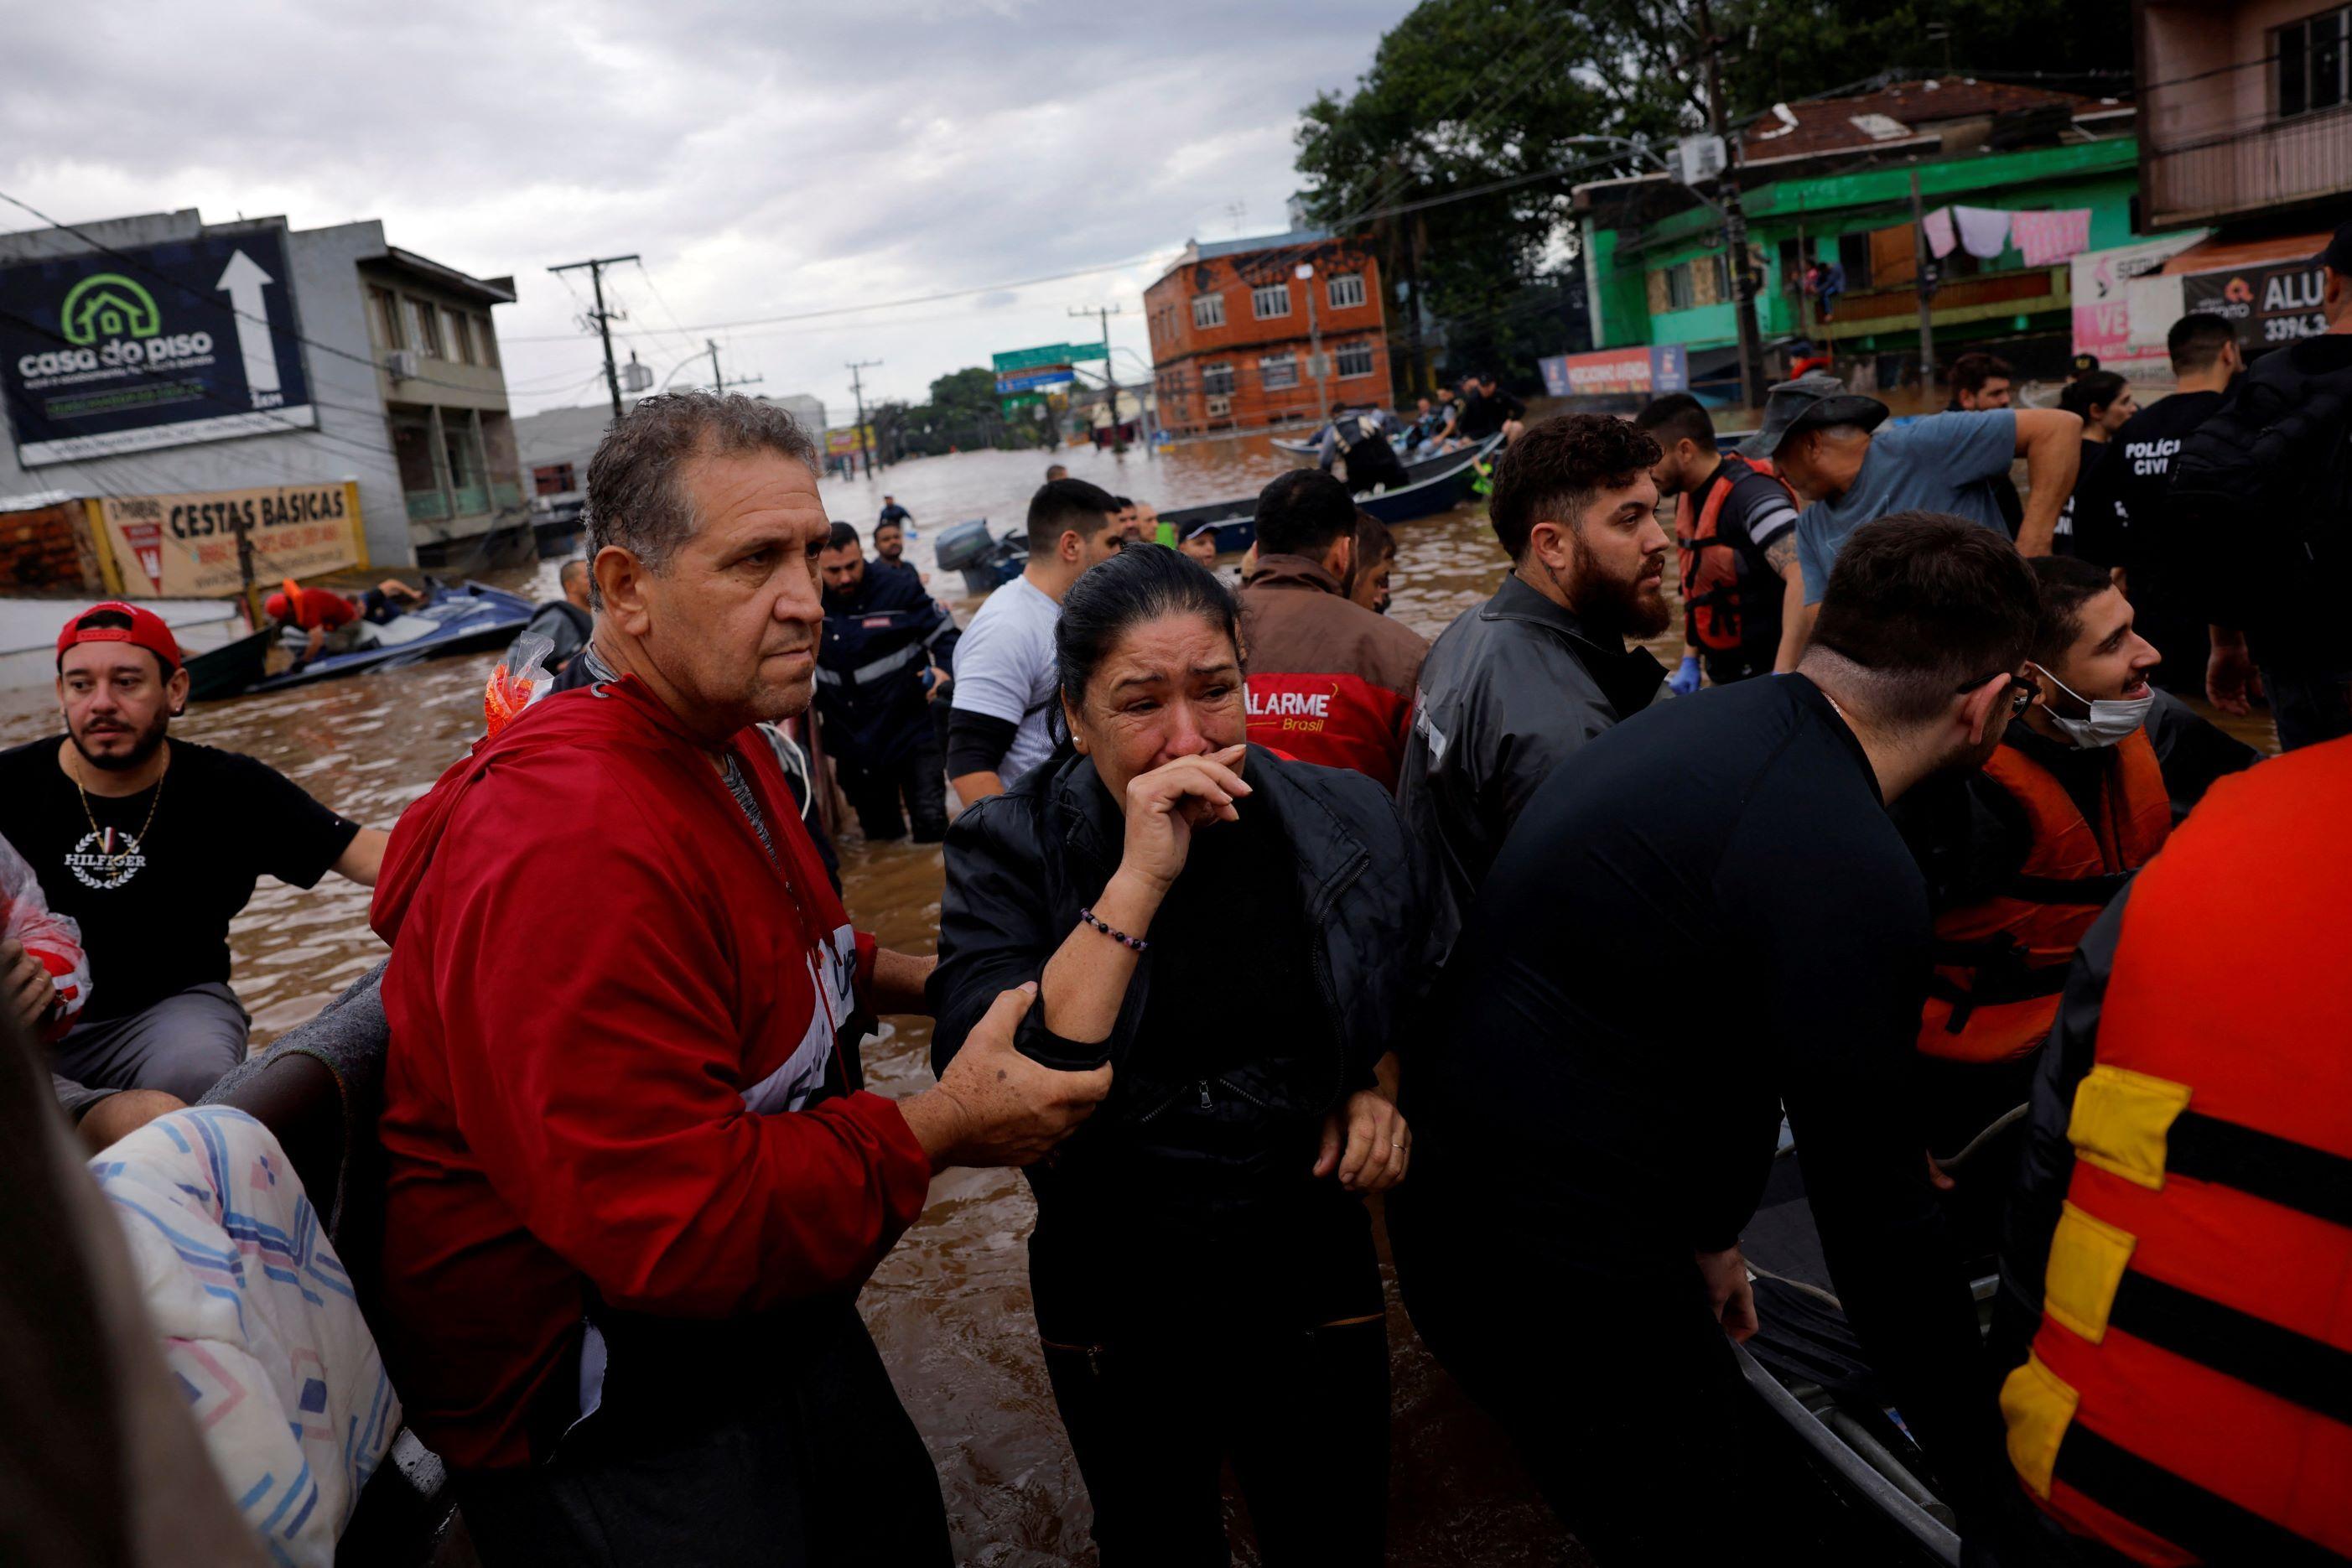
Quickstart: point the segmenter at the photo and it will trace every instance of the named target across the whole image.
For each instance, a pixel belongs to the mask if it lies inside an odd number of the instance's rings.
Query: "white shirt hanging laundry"
[[[2012,214],[2007,210],[1956,205],[1952,209],[1958,226],[1961,246],[1969,254],[1980,259],[1990,260],[2000,255],[2009,246]]]
[[[1922,226],[1932,255],[1938,259],[1948,256],[1958,245],[1950,207],[1941,207],[1926,215]]]
[[[2032,212],[2012,214],[2012,235],[2027,267],[2053,266],[2088,249],[2089,244],[2090,208]]]

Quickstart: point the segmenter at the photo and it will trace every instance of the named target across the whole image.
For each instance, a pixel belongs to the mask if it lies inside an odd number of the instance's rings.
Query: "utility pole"
[[[557,274],[585,268],[591,271],[594,305],[592,314],[603,342],[605,374],[614,419],[618,419],[624,413],[618,371],[614,359],[609,323],[612,319],[625,319],[625,312],[608,311],[605,308],[601,281],[603,268],[639,260],[635,252],[626,255],[596,258],[549,268],[550,272]]]
[[[1127,445],[1122,437],[1118,404],[1118,388],[1111,358],[1108,316],[1121,311],[1119,305],[1092,308],[1071,308],[1067,313],[1073,317],[1099,316],[1104,353],[1104,373],[1116,453],[1124,453]]]
[[[1750,409],[1761,405],[1764,388],[1761,344],[1755,307],[1757,286],[1750,266],[1744,210],[1727,136],[1719,65],[1720,41],[1712,30],[1709,0],[1696,0],[1696,12],[1705,64],[1710,132],[1726,140],[1726,166],[1717,180],[1723,195],[1724,235],[1730,256],[1729,275],[1735,298],[1742,403]]]
[[[706,344],[713,368],[713,392],[722,395],[731,387],[761,384],[764,380],[761,375],[730,381],[726,380],[721,374],[718,346],[713,339],[706,339]]]
[[[878,367],[883,362],[852,362],[846,364],[853,374],[853,393],[856,405],[856,433],[858,448],[863,457],[866,476],[870,479],[874,470],[873,452],[867,439],[866,416],[863,404],[860,374],[864,368]]]
[[[1915,278],[1917,304],[1917,325],[1920,342],[1922,389],[1932,395],[1937,372],[1932,323],[1932,298],[1937,286],[1935,267],[1924,226],[1924,212],[1918,172],[1915,163],[1909,174],[1909,190],[1915,229]]]

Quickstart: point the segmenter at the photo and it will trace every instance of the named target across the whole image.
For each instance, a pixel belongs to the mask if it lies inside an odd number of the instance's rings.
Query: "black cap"
[[[1770,386],[1760,429],[1738,449],[1743,457],[1773,458],[1790,437],[1806,429],[1850,424],[1873,430],[1889,416],[1888,406],[1874,398],[1846,392],[1841,379],[1819,371]]]
[[[2329,243],[2322,252],[2312,259],[2314,264],[2324,266],[2339,273],[2352,276],[2352,221],[2348,221],[2336,229]]]
[[[2073,375],[2077,378],[2100,370],[2100,361],[2096,355],[2089,353],[2079,353],[2073,357]]]

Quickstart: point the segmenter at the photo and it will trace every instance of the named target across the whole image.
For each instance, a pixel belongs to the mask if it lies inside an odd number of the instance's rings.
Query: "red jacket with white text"
[[[769,746],[751,730],[730,743],[777,846],[772,863],[718,768],[642,684],[632,679],[549,697],[447,771],[394,830],[371,920],[394,950],[381,989],[391,1033],[381,1132],[389,1164],[383,1288],[387,1359],[419,1435],[455,1468],[522,1466],[551,1402],[575,1406],[583,1317],[594,1305],[661,1318],[727,1320],[857,1288],[924,1205],[931,1167],[895,1103],[856,1089],[875,944],[848,926]]]
[[[1392,791],[1402,763],[1420,669],[1429,645],[1414,632],[1344,597],[1338,581],[1318,562],[1295,554],[1264,555],[1238,595],[1247,666],[1248,741],[1307,763],[1355,769]]]

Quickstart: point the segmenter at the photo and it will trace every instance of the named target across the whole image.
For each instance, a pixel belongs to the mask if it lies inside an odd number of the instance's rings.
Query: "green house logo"
[[[62,327],[68,341],[77,345],[87,345],[109,339],[153,337],[161,331],[161,315],[150,293],[137,282],[118,273],[100,273],[83,279],[67,294],[61,309]]]

